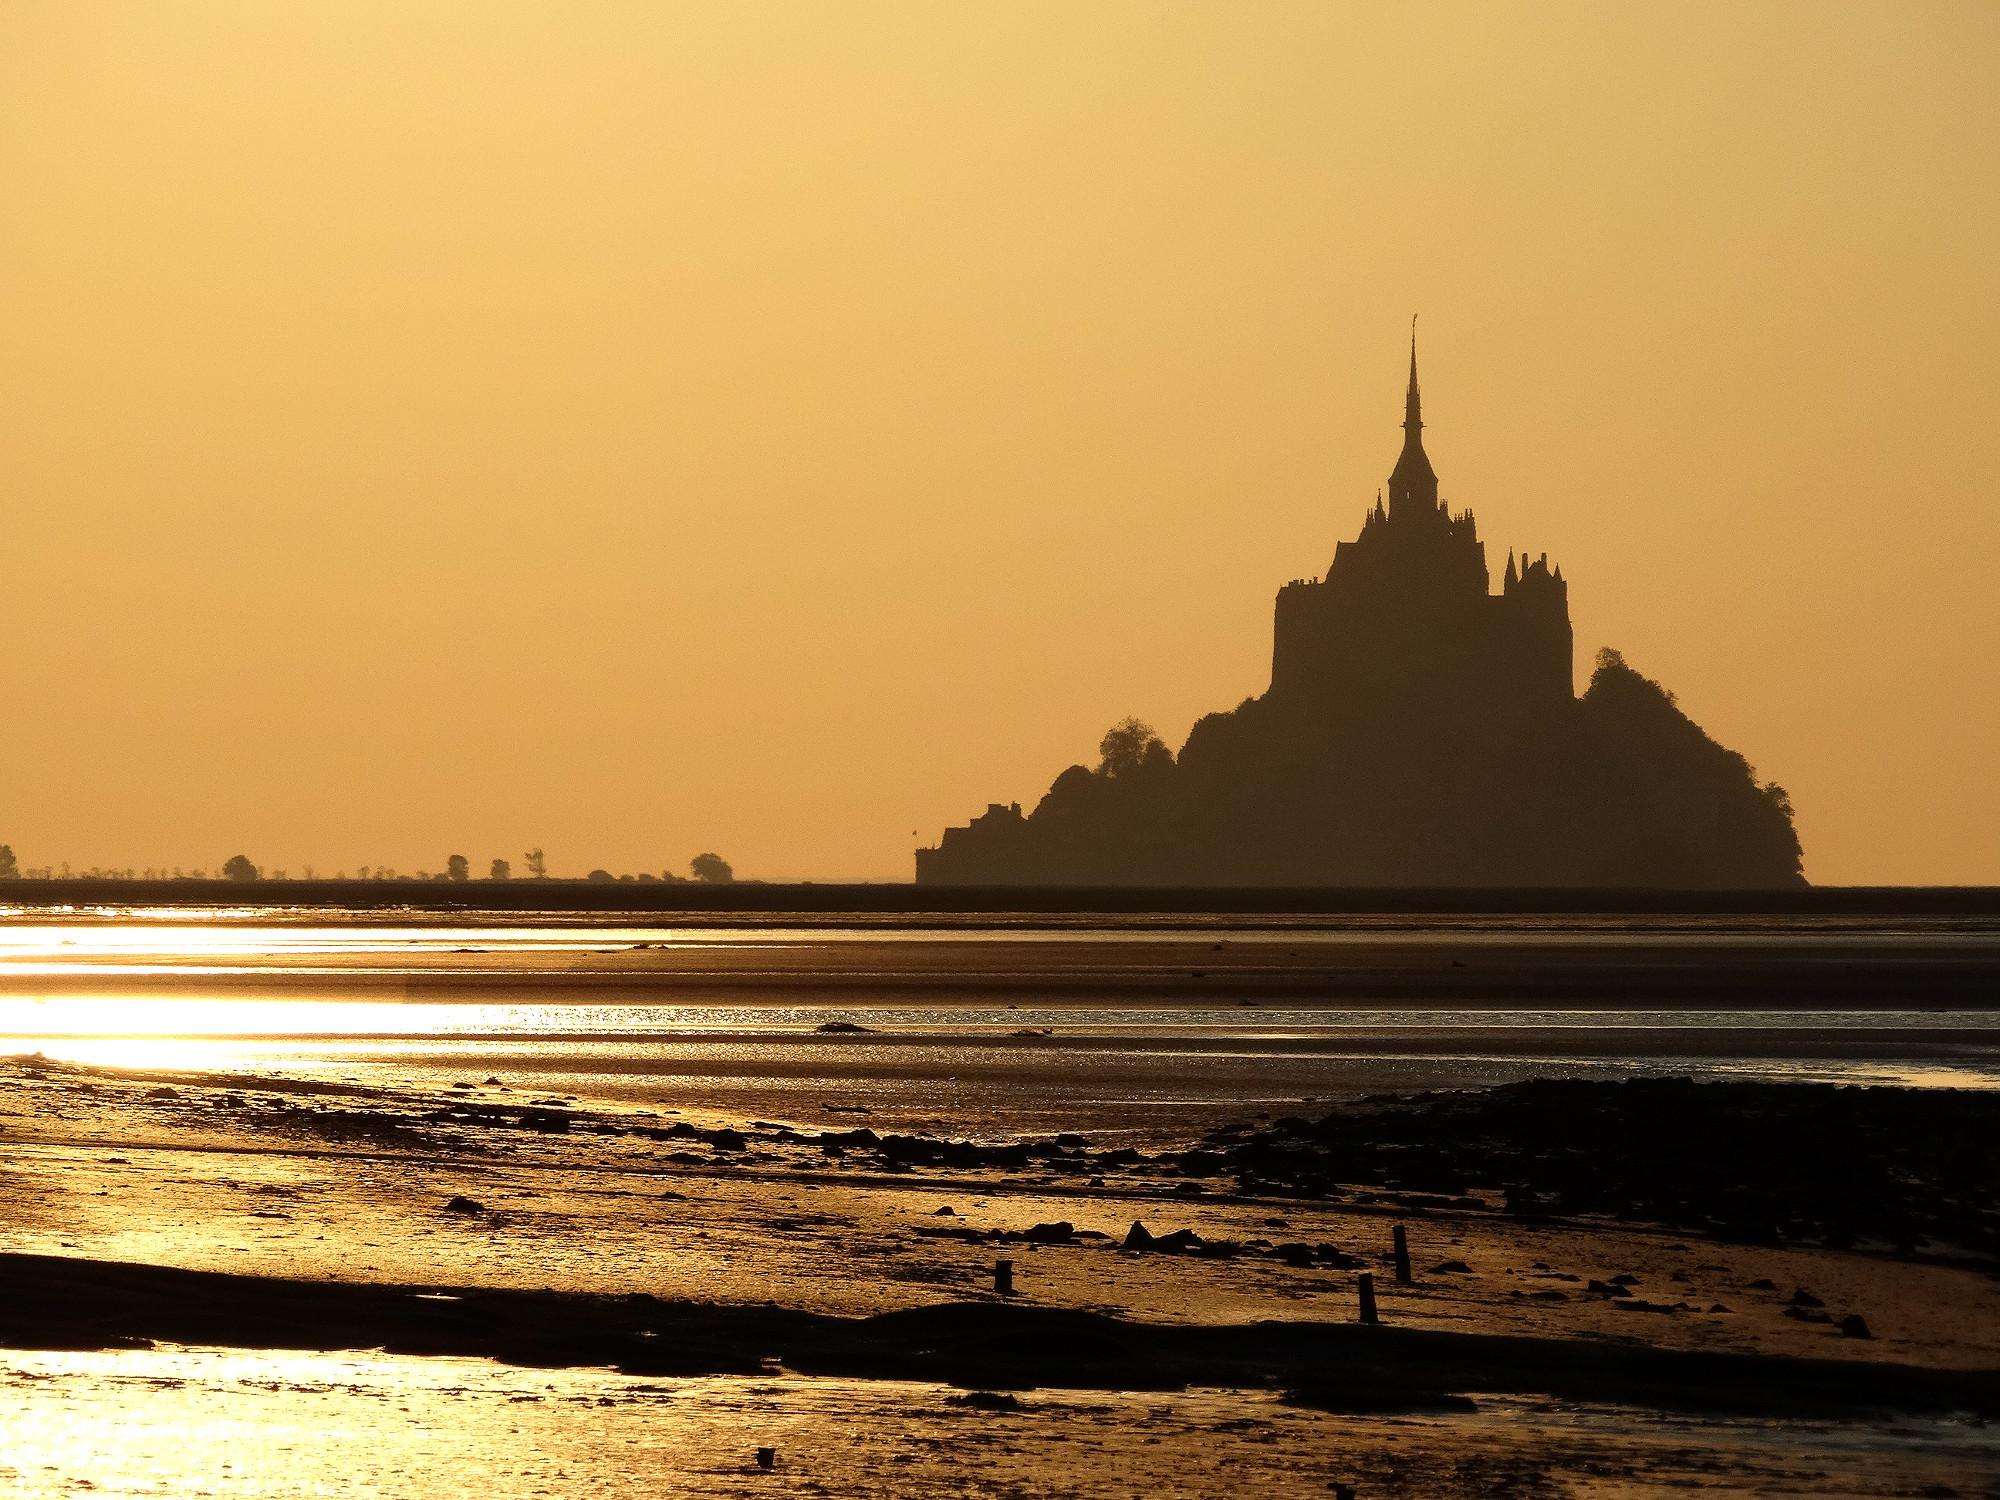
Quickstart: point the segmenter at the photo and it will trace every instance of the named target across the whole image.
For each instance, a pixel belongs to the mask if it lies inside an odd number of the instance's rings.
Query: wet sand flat
[[[1037,1302],[1178,1322],[1353,1318],[1355,1265],[1295,1266],[1266,1253],[1227,1258],[1128,1255],[1120,1247],[1135,1220],[1157,1235],[1188,1228],[1211,1242],[1325,1245],[1375,1271],[1385,1317],[1403,1326],[1643,1338],[1661,1346],[2000,1367],[2000,1281],[1953,1256],[1887,1260],[1810,1244],[1734,1245],[1639,1221],[1520,1219],[1487,1194],[1466,1208],[1421,1192],[1359,1189],[1329,1201],[1243,1194],[1219,1163],[1191,1178],[1175,1154],[1110,1151],[1145,1158],[1119,1165],[1055,1146],[1013,1168],[893,1165],[868,1148],[828,1149],[818,1137],[866,1127],[848,1116],[827,1129],[510,1098],[500,1088],[396,1092],[262,1078],[0,1062],[6,1248],[217,1271],[614,1294],[636,1289],[674,1300],[779,1304],[859,1317],[990,1290],[993,1259],[1015,1258],[1020,1291]],[[1841,1312],[1861,1312],[1876,1336],[1861,1343],[1784,1314],[1801,1286]],[[1641,1299],[1696,1304],[1699,1313],[1642,1316],[1584,1289],[1623,1274]],[[1388,1279],[1391,1227],[1404,1223],[1419,1277],[1406,1289]],[[995,1239],[1066,1221],[1078,1235],[1061,1243]],[[522,1127],[474,1124],[486,1109]],[[457,1196],[481,1205],[476,1214],[446,1211]]]
[[[917,1493],[1115,1493],[1127,1473],[1257,1475],[1273,1494],[1314,1493],[1359,1475],[1391,1494],[1612,1493],[1700,1484],[1721,1493],[1844,1493],[1859,1473],[1920,1478],[1968,1494],[2000,1477],[1978,1428],[1959,1425],[2000,1377],[2000,1280],[1944,1248],[1912,1257],[1801,1244],[1743,1245],[1648,1223],[1515,1216],[1418,1193],[1359,1190],[1322,1202],[1260,1196],[1160,1161],[1113,1163],[1046,1154],[1009,1169],[923,1165],[892,1171],[870,1150],[829,1152],[812,1131],[710,1115],[685,1120],[612,1102],[506,1099],[503,1084],[437,1091],[360,1089],[319,1081],[87,1068],[26,1060],[0,1068],[5,1248],[113,1278],[92,1299],[102,1339],[408,1348],[409,1330],[347,1313],[288,1332],[283,1316],[230,1322],[231,1295],[194,1297],[195,1318],[120,1315],[119,1278],[157,1266],[292,1280],[409,1300],[531,1293],[689,1311],[726,1329],[711,1340],[735,1378],[698,1368],[650,1371],[615,1340],[509,1356],[563,1366],[538,1397],[560,1408],[622,1359],[647,1380],[613,1402],[652,1411],[686,1380],[746,1426],[783,1434],[788,1460],[834,1494],[846,1482]],[[930,1317],[955,1308],[1004,1316],[1103,1316],[1129,1332],[1027,1340],[1028,1363],[881,1365],[915,1386],[852,1385],[851,1338],[835,1335],[818,1356],[800,1338],[738,1336],[730,1319]],[[1827,1409],[1670,1418],[1651,1387],[1634,1403],[1633,1361],[1658,1357],[1777,1361],[1737,1389],[1799,1394],[1805,1370],[1849,1370],[1840,1427]],[[1228,1375],[1196,1362],[1188,1389],[1135,1396],[1173,1361],[1139,1354],[1145,1374],[1091,1372],[1075,1350],[1178,1334],[1205,1328],[1258,1349]],[[1438,1367],[1343,1341],[1360,1334],[1470,1341],[1447,1382],[1472,1412],[1353,1411],[1354,1392],[1438,1387]],[[742,1472],[742,1454],[698,1424],[693,1449],[667,1445],[620,1472],[726,1491]],[[73,1421],[127,1377],[114,1365],[27,1383]],[[414,1443],[475,1444],[467,1397],[418,1398]],[[1133,1221],[1237,1249],[1226,1255],[1145,1253],[1123,1247]],[[0,1261],[15,1306],[54,1308],[45,1261]],[[1285,1404],[1284,1389],[1320,1367],[1342,1374],[1331,1412]],[[1710,1371],[1670,1377],[1669,1406],[1731,1406]],[[1021,1412],[947,1406],[953,1389],[1027,1385]],[[289,1375],[258,1399],[265,1404],[366,1401]],[[539,1439],[516,1456],[524,1465],[609,1462]],[[1359,1269],[1374,1275],[1383,1326],[1356,1324]],[[1413,1283],[1396,1285],[1389,1240],[1400,1224],[1412,1243]],[[999,1335],[944,1331],[910,1347],[963,1350]],[[474,1124],[481,1103],[516,1121],[563,1120],[562,1129]],[[992,1268],[1013,1261],[1016,1296],[994,1297]],[[1872,1337],[1844,1338],[1835,1319],[1862,1316]],[[8,1343],[47,1343],[16,1316]],[[1295,1340],[1334,1340],[1301,1363]],[[1072,1470],[1082,1453],[1120,1477]],[[498,1352],[441,1343],[427,1353]],[[1799,1318],[1801,1292],[1826,1311]]]
[[[200,945],[127,924],[55,923],[1,946],[0,1112],[0,1382],[30,1437],[0,1455],[0,1485],[24,1492],[287,1494],[286,1452],[353,1494],[742,1492],[747,1481],[828,1494],[1328,1493],[1339,1482],[1396,1495],[1989,1493],[2000,1481],[1988,1392],[2000,1389],[2000,1292],[1988,1103],[1938,1086],[2000,1079],[1991,993],[1988,927],[1683,933],[1621,919],[1608,929],[1351,932],[978,932],[969,941],[833,932],[272,923],[262,917]],[[1654,1099],[1617,1140],[1606,1106]],[[1931,1085],[1857,1094],[1805,1079]],[[1805,1104],[1830,1108],[1823,1134],[1793,1128]],[[1361,1277],[1372,1277],[1379,1324],[1359,1323]],[[1412,1277],[1399,1283],[1393,1242],[1406,1234]],[[775,1442],[774,1479],[748,1457]],[[222,1430],[243,1452],[218,1470]]]
[[[1990,1436],[1972,1424],[1907,1420],[1859,1436],[1841,1423],[1738,1421],[1583,1403],[1558,1408],[1494,1398],[1454,1415],[1338,1414],[1288,1404],[1274,1394],[1194,1389],[1183,1394],[1035,1391],[1013,1412],[951,1404],[964,1393],[934,1383],[770,1376],[636,1379],[608,1372],[525,1370],[478,1361],[342,1355],[288,1356],[207,1349],[84,1355],[0,1352],[0,1393],[10,1404],[9,1446],[0,1455],[0,1488],[25,1497],[73,1496],[86,1466],[99,1494],[224,1495],[244,1500],[326,1493],[409,1500],[466,1495],[736,1496],[763,1491],[825,1495],[1114,1497],[1240,1493],[1323,1498],[1340,1482],[1373,1496],[1873,1495],[1986,1493],[1994,1461]],[[775,1469],[759,1472],[753,1451],[775,1447]],[[234,1445],[227,1460],[189,1433]],[[93,1448],[101,1433],[116,1428],[117,1444]]]

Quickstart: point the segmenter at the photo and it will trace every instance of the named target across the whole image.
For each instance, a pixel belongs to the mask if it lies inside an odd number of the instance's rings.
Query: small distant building
[[[948,883],[953,865],[977,849],[982,869],[995,872],[985,877],[997,883],[1020,883],[1031,876],[1031,838],[1019,801],[1005,804],[992,803],[966,826],[947,829],[936,848],[919,849],[916,854],[916,878],[918,883]]]

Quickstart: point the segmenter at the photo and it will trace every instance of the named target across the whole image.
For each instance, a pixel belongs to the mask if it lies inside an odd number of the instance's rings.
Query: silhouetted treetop
[[[1151,726],[1134,717],[1128,717],[1109,729],[1100,742],[1099,773],[1111,777],[1129,776],[1148,766],[1171,760],[1171,752]]]
[[[714,884],[728,883],[734,880],[732,867],[716,853],[708,852],[696,855],[690,863],[691,872],[697,880]]]
[[[1606,646],[1597,653],[1593,675],[1585,696],[1597,695],[1601,699],[1628,704],[1636,711],[1645,711],[1639,706],[1649,702],[1661,707],[1677,709],[1677,696],[1658,682],[1642,675],[1630,666],[1622,652]]]

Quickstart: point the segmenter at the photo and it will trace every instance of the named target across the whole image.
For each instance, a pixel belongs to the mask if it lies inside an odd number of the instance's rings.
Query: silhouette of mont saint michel
[[[1681,713],[1672,695],[1605,650],[1583,695],[1575,695],[1566,580],[1544,557],[1509,561],[1495,595],[1472,513],[1449,510],[1425,450],[1413,338],[1402,453],[1355,540],[1339,542],[1326,576],[1287,583],[1277,594],[1271,684],[1263,695],[1197,721],[1177,756],[1135,720],[1106,734],[1099,766],[1065,769],[1031,813],[999,803],[915,856],[919,884],[1196,886],[1766,888],[1803,885],[1802,856],[1787,795]]]

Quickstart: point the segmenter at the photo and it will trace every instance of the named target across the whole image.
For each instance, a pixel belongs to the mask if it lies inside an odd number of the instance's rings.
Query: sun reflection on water
[[[812,1076],[908,1076],[928,1061],[946,1078],[967,1068],[1073,1070],[1086,1063],[1169,1076],[1226,1065],[1300,1081],[1306,1094],[1370,1061],[1434,1079],[1474,1064],[1497,1076],[1581,1068],[1977,1087],[2000,1085],[2000,1017],[1990,1010],[1825,1011],[1659,1010],[1524,1005],[1512,1008],[1282,1004],[1237,1008],[1233,996],[1182,1003],[1038,999],[1030,986],[949,1001],[899,999],[894,984],[815,988],[807,949],[857,938],[887,944],[1078,939],[1078,933],[1020,928],[980,933],[793,926],[717,929],[597,925],[536,919],[383,925],[183,911],[8,921],[0,908],[0,1054],[38,1052],[59,1060],[137,1070],[268,1070],[372,1067],[431,1072],[481,1066],[553,1074],[590,1067],[633,1077],[694,1071],[733,1077],[758,1058],[811,1088]],[[712,972],[753,981],[766,969],[764,947],[790,955],[772,967],[795,981],[780,989],[746,983],[724,1000],[684,1001],[716,956],[662,950],[733,948]],[[1086,935],[1077,955],[1052,954],[1049,972],[1093,974],[1108,962],[1097,943],[1158,937],[1137,929]],[[1287,933],[1287,941],[1357,935],[1333,925]],[[983,976],[996,959],[962,949],[968,975]],[[830,1021],[863,1027],[870,1035],[813,1036]],[[877,960],[866,957],[828,973],[869,976]],[[1487,933],[1489,940],[1532,933],[1519,923]]]

